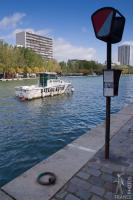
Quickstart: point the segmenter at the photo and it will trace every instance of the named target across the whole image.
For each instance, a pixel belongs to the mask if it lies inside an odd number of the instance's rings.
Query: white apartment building
[[[47,60],[52,59],[53,57],[53,40],[50,38],[42,36],[28,32],[22,31],[23,32],[16,33],[16,45],[19,46],[32,49],[33,51],[42,56],[42,58],[46,59]]]
[[[128,65],[133,66],[133,44],[127,43],[126,45],[126,43],[118,47],[118,62],[122,65]]]

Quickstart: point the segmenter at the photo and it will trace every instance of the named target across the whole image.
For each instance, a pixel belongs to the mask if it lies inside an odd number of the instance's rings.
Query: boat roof
[[[53,75],[57,75],[57,73],[55,72],[42,72],[38,74],[42,74]]]

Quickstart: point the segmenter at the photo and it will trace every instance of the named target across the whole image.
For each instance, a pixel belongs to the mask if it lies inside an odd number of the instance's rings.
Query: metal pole
[[[105,159],[109,159],[109,155],[110,143],[110,113],[111,101],[111,97],[106,97],[106,128],[105,132],[106,130],[105,135]],[[107,70],[111,69],[111,47],[112,47],[110,42],[107,42]]]

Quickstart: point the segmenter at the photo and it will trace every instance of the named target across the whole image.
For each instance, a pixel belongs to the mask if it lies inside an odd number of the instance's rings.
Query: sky
[[[104,63],[106,59],[106,43],[96,39],[94,33],[91,20],[91,16],[93,12],[102,7],[110,6],[115,8],[119,10],[126,18],[126,22],[122,40],[120,43],[114,44],[112,50],[113,50],[112,57],[113,62],[117,62],[118,46],[125,42],[129,41],[133,41],[133,5],[132,0],[0,0],[0,38],[9,43],[15,45],[16,39],[16,32],[24,31],[28,31],[45,36],[52,37],[54,42],[54,58],[60,61],[66,61],[69,59],[79,59],[94,60],[99,62]]]

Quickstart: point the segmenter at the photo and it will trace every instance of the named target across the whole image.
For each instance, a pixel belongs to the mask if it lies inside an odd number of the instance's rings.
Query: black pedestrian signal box
[[[109,97],[118,96],[119,80],[121,74],[121,70],[111,69],[113,70],[104,70],[103,79],[103,94],[104,96]]]
[[[125,18],[119,11],[114,8],[110,7],[106,7],[102,8],[93,13],[92,17],[91,15],[92,22],[94,29],[96,37],[97,38],[105,42],[116,43],[121,41],[124,28],[125,22]]]

